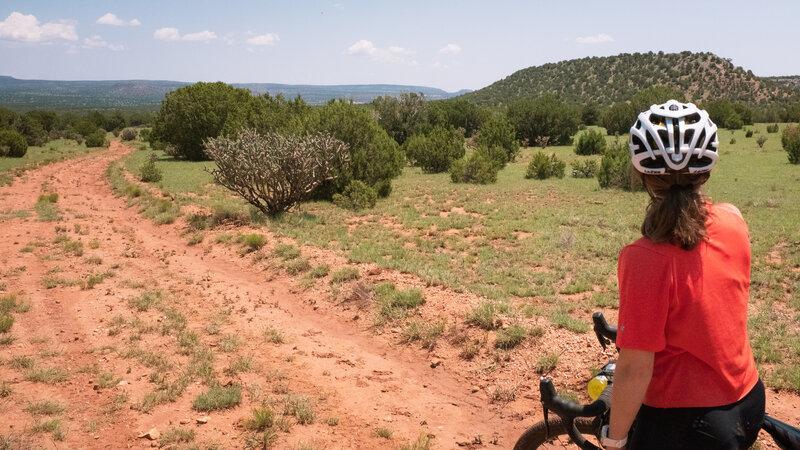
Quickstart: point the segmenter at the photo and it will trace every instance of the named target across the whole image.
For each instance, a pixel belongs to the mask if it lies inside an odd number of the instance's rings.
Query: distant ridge
[[[41,109],[157,109],[167,93],[193,83],[172,81],[152,80],[80,81],[30,80],[18,79],[8,76],[0,76],[0,106],[18,110]],[[294,85],[267,83],[232,83],[233,86],[249,89],[254,95],[269,94],[274,96],[280,94],[288,98],[293,98],[299,95],[309,104],[322,104],[334,98],[348,98],[357,103],[368,103],[380,96],[396,96],[404,92],[423,93],[429,100],[446,99],[469,92],[465,90],[454,93],[431,87],[381,84],[369,85]]]
[[[482,89],[467,94],[461,97],[474,103],[498,105],[506,104],[520,98],[550,94],[564,101],[583,103],[592,101],[604,106],[628,100],[639,90],[655,85],[667,86],[684,93],[691,101],[723,99],[755,105],[777,103],[799,99],[797,88],[800,84],[797,77],[778,77],[764,78],[756,76],[749,70],[734,66],[731,61],[711,53],[686,52],[667,54],[662,52],[623,54],[607,57],[592,57],[558,62],[522,69]]]

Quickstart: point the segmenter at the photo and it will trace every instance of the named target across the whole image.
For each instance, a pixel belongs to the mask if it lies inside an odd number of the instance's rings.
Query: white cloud
[[[77,40],[78,36],[75,29],[75,24],[67,21],[61,21],[57,23],[52,22],[41,25],[38,19],[33,15],[24,15],[18,12],[12,12],[4,21],[0,22],[0,40],[14,41],[32,43],[44,43],[62,40],[73,41]]]
[[[166,27],[158,29],[154,33],[154,39],[160,40],[173,41],[183,40],[184,41],[202,41],[209,42],[218,39],[216,33],[207,30],[199,32],[187,34],[181,36],[179,30],[176,28]]]
[[[448,69],[449,67],[448,65],[444,64],[443,64],[439,61],[437,61],[432,64],[432,66],[433,68],[438,69]]]
[[[446,46],[439,50],[440,55],[441,54],[451,54],[455,55],[460,53],[462,49],[459,45],[455,44],[447,44]]]
[[[577,43],[582,44],[596,44],[609,42],[613,42],[614,40],[612,36],[602,33],[595,36],[579,37],[576,40]]]
[[[108,13],[97,19],[96,23],[101,24],[119,26],[138,26],[142,24],[135,18],[128,21],[125,21],[119,18],[113,13]]]
[[[160,28],[154,32],[154,38],[160,40],[166,40],[170,41],[179,40],[180,36],[179,32],[177,28],[172,28],[166,27],[168,28]]]
[[[111,44],[105,41],[100,35],[95,35],[84,39],[84,48],[107,48],[113,51],[120,51],[124,50],[124,46],[115,44]]]
[[[183,40],[188,41],[202,41],[209,42],[218,38],[216,33],[206,30],[194,33],[187,34],[182,37]]]
[[[375,47],[371,41],[365,40],[360,40],[347,48],[347,54],[364,56],[374,61],[378,62],[406,64],[416,64],[416,61],[410,60],[407,57],[416,53],[412,50],[397,46],[391,46],[387,48],[381,48]]]
[[[258,46],[275,46],[280,39],[278,35],[273,33],[268,33],[249,38],[246,42],[251,45]]]

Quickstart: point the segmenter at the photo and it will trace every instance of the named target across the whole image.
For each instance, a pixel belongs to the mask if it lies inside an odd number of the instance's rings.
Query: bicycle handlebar
[[[617,326],[612,326],[608,324],[601,312],[595,312],[592,316],[593,322],[594,324],[593,329],[597,337],[597,338],[604,350],[606,350],[606,346],[612,342],[616,342],[617,334]]]
[[[571,439],[581,448],[585,450],[599,450],[599,448],[590,442],[588,442],[578,430],[574,423],[575,417],[594,417],[602,415],[609,410],[611,401],[612,389],[611,385],[607,386],[598,398],[593,403],[586,405],[579,404],[562,398],[557,395],[551,379],[543,377],[540,380],[540,393],[546,421],[548,410],[553,410],[557,415],[561,417],[567,428],[568,433]]]

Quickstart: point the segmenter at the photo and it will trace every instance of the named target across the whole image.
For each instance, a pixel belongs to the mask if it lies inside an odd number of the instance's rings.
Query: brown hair
[[[641,229],[642,235],[654,243],[668,242],[678,246],[685,250],[694,249],[706,236],[706,229],[705,224],[708,213],[705,206],[707,200],[700,191],[700,187],[709,179],[709,173],[695,174],[642,175],[642,180],[644,185],[651,197]]]

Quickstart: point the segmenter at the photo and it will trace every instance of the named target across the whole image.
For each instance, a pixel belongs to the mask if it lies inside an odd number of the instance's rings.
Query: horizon
[[[98,0],[71,5],[48,0],[9,0],[0,7],[0,74],[23,80],[74,81],[221,81],[231,84],[273,84],[327,86],[384,84],[437,88],[449,92],[480,89],[525,68],[574,59],[652,52],[712,52],[759,76],[790,76],[800,74],[800,60],[784,57],[800,51],[800,45],[792,35],[800,5],[784,0],[758,8],[743,2],[676,2],[678,7],[659,12],[659,17],[640,13],[639,3],[627,0],[616,3],[614,8],[586,0],[538,5],[512,1],[487,3],[476,1],[407,2],[401,5],[358,1],[318,1],[302,4],[254,4],[235,0],[224,8],[211,1],[193,2],[189,7],[176,3],[161,4],[148,0],[132,5]],[[706,18],[708,26],[685,30],[679,27],[668,40],[652,21],[666,24],[697,23],[697,18]],[[722,27],[747,33],[724,33]],[[569,27],[559,18],[569,18]]]

